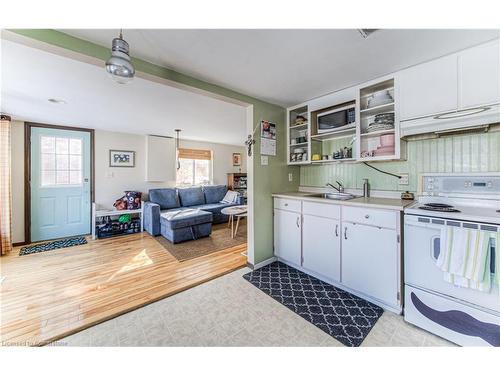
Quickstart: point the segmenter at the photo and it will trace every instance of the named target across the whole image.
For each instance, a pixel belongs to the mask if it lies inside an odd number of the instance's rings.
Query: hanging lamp
[[[111,56],[106,63],[106,70],[112,78],[114,80],[118,83],[123,84],[131,82],[135,74],[135,69],[131,62],[129,54],[129,45],[123,38],[121,28],[120,33],[118,38],[114,38],[112,42]]]

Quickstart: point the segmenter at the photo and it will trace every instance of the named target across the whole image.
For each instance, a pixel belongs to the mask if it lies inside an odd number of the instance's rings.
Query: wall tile
[[[361,163],[335,163],[324,165],[310,165],[300,167],[300,186],[324,187],[327,182],[341,181],[348,188],[362,188],[363,178],[369,178],[372,189],[378,190],[401,191],[409,190],[415,192],[418,184],[418,174],[429,172],[454,173],[469,172],[500,172],[500,131],[481,134],[463,135],[433,139],[412,141],[407,143],[407,161],[380,162],[374,163],[376,167],[392,173],[410,173],[410,182],[408,186],[399,186],[396,179],[373,170]],[[344,145],[343,140],[339,142],[329,142],[324,149],[332,152]]]

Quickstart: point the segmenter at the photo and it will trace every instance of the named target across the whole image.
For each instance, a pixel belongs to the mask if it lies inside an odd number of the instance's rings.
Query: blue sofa
[[[238,201],[234,203],[220,203],[227,191],[227,186],[223,185],[210,185],[208,186],[185,188],[169,188],[153,189],[149,190],[149,201],[145,202],[144,207],[144,227],[147,232],[154,236],[162,234],[162,227],[161,214],[169,212],[187,210],[197,210],[212,213],[212,224],[224,223],[228,221],[228,216],[221,213],[222,208],[243,204],[243,197],[239,197]],[[206,230],[204,230],[202,235],[206,235]],[[190,225],[187,221],[182,222]],[[170,240],[173,239],[166,237]]]

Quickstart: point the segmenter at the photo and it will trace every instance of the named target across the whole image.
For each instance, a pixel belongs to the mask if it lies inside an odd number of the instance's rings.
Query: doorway
[[[90,233],[91,221],[91,203],[93,199],[93,185],[94,181],[93,170],[93,130],[77,128],[34,124],[28,123],[25,130],[26,138],[25,150],[27,151],[26,164],[26,224],[26,230],[25,237],[27,242],[34,242],[87,234]]]

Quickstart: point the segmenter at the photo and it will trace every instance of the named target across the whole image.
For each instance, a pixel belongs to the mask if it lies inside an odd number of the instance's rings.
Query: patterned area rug
[[[49,242],[21,248],[19,254],[20,256],[25,255],[47,251],[68,247],[86,244],[87,240],[82,236],[77,237],[59,240]]]
[[[240,223],[236,237],[231,239],[231,230],[227,223],[213,225],[212,230],[212,234],[208,237],[198,239],[177,244],[173,244],[161,235],[154,237],[163,247],[179,261],[184,261],[199,257],[239,245],[243,244],[247,242],[247,234],[246,220],[240,220]]]
[[[299,271],[280,262],[276,262],[244,275],[243,276],[246,280],[288,308],[347,346],[356,347],[360,345],[383,313],[383,309],[365,300]]]

